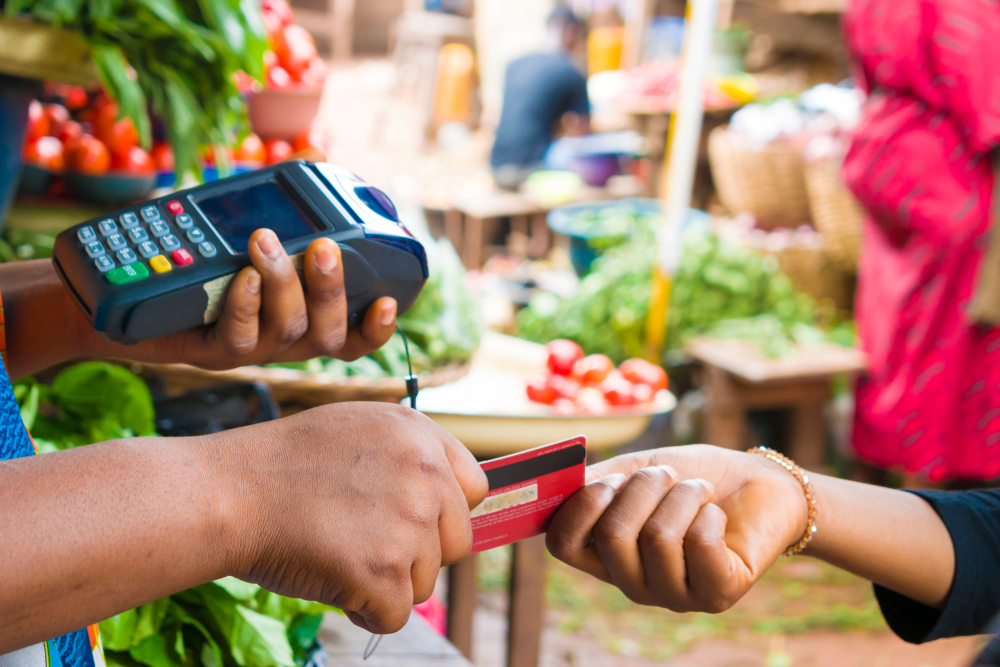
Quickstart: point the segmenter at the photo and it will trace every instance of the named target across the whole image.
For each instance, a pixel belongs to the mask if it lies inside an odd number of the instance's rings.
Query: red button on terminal
[[[178,215],[184,212],[184,209],[180,202],[176,201],[171,201],[167,203],[167,208],[170,213],[174,215]]]
[[[194,260],[191,254],[187,250],[182,248],[183,249],[176,250],[171,253],[171,257],[178,266],[185,266],[191,264]]]

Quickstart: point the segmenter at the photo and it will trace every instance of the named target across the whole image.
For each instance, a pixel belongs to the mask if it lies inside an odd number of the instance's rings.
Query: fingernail
[[[315,262],[319,270],[324,273],[331,273],[337,266],[338,260],[336,251],[331,247],[319,251],[316,255]]]
[[[390,326],[394,321],[396,313],[396,305],[394,301],[390,304],[382,307],[379,319],[380,323],[384,326]]]
[[[611,487],[616,491],[619,491],[625,483],[627,479],[625,475],[621,473],[616,473],[600,479],[597,481]]]
[[[669,465],[659,465],[657,467],[663,470],[672,478],[677,479],[678,475],[677,471]]]
[[[247,291],[252,294],[256,294],[260,291],[261,277],[259,273],[255,270],[251,269],[247,274],[245,284]]]
[[[700,479],[694,479],[693,481],[703,486],[710,494],[714,494],[715,488],[713,484],[707,480],[698,478]]]
[[[276,235],[271,230],[266,230],[257,238],[257,245],[261,252],[269,259],[274,260],[281,256],[281,245]]]

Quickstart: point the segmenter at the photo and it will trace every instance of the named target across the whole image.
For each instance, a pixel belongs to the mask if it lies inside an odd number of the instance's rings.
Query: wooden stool
[[[708,390],[705,441],[710,444],[737,450],[749,448],[748,412],[753,409],[792,408],[785,453],[805,469],[819,470],[825,461],[825,434],[823,409],[830,396],[830,383],[833,376],[862,372],[865,368],[864,355],[858,350],[832,345],[798,347],[791,355],[778,359],[769,359],[762,356],[753,344],[742,341],[701,338],[688,345],[688,353],[703,365],[704,373],[703,386]]]
[[[488,235],[499,221],[508,216],[511,220],[511,235],[509,241],[512,254],[522,256],[541,257],[549,250],[551,237],[545,218],[549,208],[516,192],[494,191],[473,197],[456,200],[450,209],[445,212],[446,235],[459,253],[467,270],[480,269],[485,259]]]

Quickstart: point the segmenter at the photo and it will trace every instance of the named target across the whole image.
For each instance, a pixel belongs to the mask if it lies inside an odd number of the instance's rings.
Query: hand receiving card
[[[489,481],[489,492],[485,500],[471,511],[473,535],[472,554],[522,540],[544,532],[552,516],[567,499],[584,485],[586,461],[585,437],[579,437],[484,462],[480,464]]]

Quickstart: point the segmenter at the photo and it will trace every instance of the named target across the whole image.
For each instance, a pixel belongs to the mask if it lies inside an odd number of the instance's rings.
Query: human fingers
[[[397,304],[395,300],[390,297],[382,297],[369,306],[361,326],[348,331],[347,338],[342,349],[336,356],[341,359],[350,361],[366,355],[382,347],[389,339],[395,331],[396,327]]]
[[[627,479],[624,474],[614,473],[602,479],[590,482],[570,497],[555,514],[550,522],[546,535],[546,545],[554,557],[605,582],[611,583],[611,577],[593,545],[594,528]]]
[[[248,245],[248,254],[253,265],[262,276],[262,299],[260,339],[268,348],[261,350],[261,355],[269,357],[286,349],[306,333],[309,323],[303,288],[297,272],[276,234],[268,229],[259,229],[251,235]]]
[[[641,553],[641,560],[645,566],[646,582],[656,604],[678,611],[687,611],[692,603],[687,589],[688,567],[685,558],[685,537],[698,514],[714,493],[714,487],[705,480],[693,479],[678,483],[665,496],[648,518],[640,533],[638,542]]]
[[[241,357],[251,354],[257,346],[259,331],[259,319],[261,307],[261,275],[253,266],[242,269],[231,284],[224,308],[214,327],[207,330],[214,340],[222,345],[228,357]],[[198,357],[205,357],[204,350]]]
[[[594,546],[615,585],[633,601],[648,604],[650,600],[639,542],[640,533],[649,518],[676,482],[676,471],[665,465],[640,469],[633,474],[602,515],[594,529]]]

